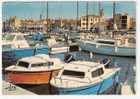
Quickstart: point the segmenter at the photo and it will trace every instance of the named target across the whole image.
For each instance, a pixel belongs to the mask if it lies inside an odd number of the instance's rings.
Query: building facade
[[[128,29],[133,28],[133,24],[132,26],[133,23],[130,21],[132,21],[130,16],[126,13],[122,14],[116,14],[115,17],[115,24],[116,24],[118,29]]]
[[[105,22],[105,18],[103,10],[103,8],[100,12],[99,16],[95,15],[91,15],[83,16],[80,18],[81,24],[81,30],[85,31],[83,30],[89,30],[94,29],[97,25],[98,27],[100,23],[104,23]]]

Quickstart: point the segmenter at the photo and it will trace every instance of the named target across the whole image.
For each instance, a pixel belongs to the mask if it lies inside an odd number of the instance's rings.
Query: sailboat
[[[95,39],[85,40],[86,39],[82,40],[82,39],[78,41],[79,46],[81,50],[83,50],[96,53],[101,54],[109,55],[122,56],[130,56],[135,57],[136,53],[136,37],[133,35],[126,35],[122,36],[119,36],[114,38],[107,38],[101,37],[103,38],[97,37],[93,38]],[[115,16],[115,3],[114,1],[113,12],[113,20]],[[114,22],[114,32],[113,30],[112,35],[117,29],[116,25],[115,24],[115,20]],[[114,35],[112,36],[114,37]]]

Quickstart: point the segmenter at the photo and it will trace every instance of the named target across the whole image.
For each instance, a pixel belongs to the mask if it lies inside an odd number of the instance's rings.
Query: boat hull
[[[35,85],[40,84],[48,84],[52,77],[56,76],[58,74],[59,70],[55,70],[57,71],[50,71],[36,72],[15,72],[17,71],[13,72],[9,72],[8,70],[7,77],[8,82],[10,82],[16,84],[31,84]]]
[[[79,46],[81,49],[82,50],[96,53],[101,54],[109,55],[122,56],[129,56],[134,57],[136,54],[136,49],[132,47],[119,47],[104,45],[99,45],[92,43],[94,44],[89,43],[85,43],[81,42],[80,41]]]
[[[16,49],[6,50],[2,50],[2,54],[11,53],[13,53],[14,54],[13,58],[19,59],[25,57],[34,56],[32,55],[37,54],[42,53],[40,54],[44,53],[42,54],[48,54],[48,47],[47,46],[45,47],[41,47],[36,49],[36,51],[32,48],[20,49]]]
[[[56,88],[56,90],[57,90],[59,94],[70,94],[75,95],[73,94],[77,95],[79,94],[80,95],[88,95],[92,94],[90,95],[95,94],[99,94],[103,93],[110,88],[115,84],[117,83],[117,79],[116,81],[117,76],[114,75],[106,79],[102,82],[100,83],[95,84],[97,85],[92,85],[83,87],[73,88]]]

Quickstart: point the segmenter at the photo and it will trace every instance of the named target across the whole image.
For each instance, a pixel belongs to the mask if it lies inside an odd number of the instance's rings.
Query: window
[[[85,25],[85,23],[81,24],[84,25]]]
[[[68,70],[64,70],[62,74],[63,75],[74,77],[80,78],[84,78],[85,74],[84,72],[74,71]]]
[[[3,50],[4,49],[8,49],[12,48],[11,44],[5,44],[7,45],[2,45]]]
[[[92,72],[92,77],[97,77],[103,74],[104,73],[103,68],[100,68]]]
[[[15,35],[3,35],[2,40],[4,40],[13,41],[13,40],[15,37]]]
[[[87,18],[83,18],[83,21],[87,20],[85,19]]]
[[[46,64],[42,63],[38,63],[30,65],[33,67],[44,66]]]
[[[52,62],[47,62],[45,63],[36,63],[31,65],[31,67],[35,67],[44,66],[51,66],[55,64]]]
[[[115,43],[116,42],[104,41],[96,41],[99,43],[107,44],[114,45]]]
[[[28,68],[29,64],[29,63],[23,61],[19,61],[17,65],[18,66],[19,66],[23,67]]]
[[[16,39],[17,40],[23,40],[25,39],[21,36],[17,36]]]
[[[51,66],[55,64],[52,62],[47,62],[47,66]]]

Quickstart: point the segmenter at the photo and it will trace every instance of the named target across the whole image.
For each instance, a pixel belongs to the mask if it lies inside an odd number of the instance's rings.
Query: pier
[[[4,95],[35,95],[35,94],[29,91],[18,86],[8,82],[4,81],[2,81],[3,87],[2,86],[2,91]]]

